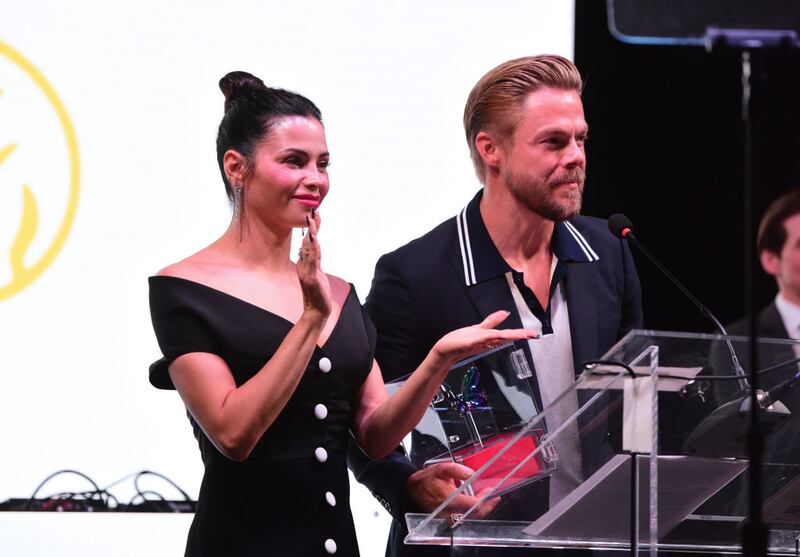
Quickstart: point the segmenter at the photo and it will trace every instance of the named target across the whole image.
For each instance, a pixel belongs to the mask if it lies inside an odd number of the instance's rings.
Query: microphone
[[[682,445],[683,452],[689,455],[695,455],[713,458],[724,458],[745,456],[743,441],[747,434],[749,422],[747,418],[753,403],[749,396],[734,399],[718,407],[696,426]],[[790,420],[792,413],[781,400],[788,391],[793,388],[800,377],[800,371],[794,377],[780,383],[766,392],[757,392],[755,399],[760,411],[759,425],[763,437],[768,437]]]
[[[742,443],[747,429],[747,417],[751,403],[749,396],[745,395],[720,406],[696,426],[681,446],[685,454],[716,458],[736,456],[741,456],[743,447]],[[629,218],[622,214],[614,214],[608,220],[608,228],[614,236],[624,239],[633,244],[643,254],[699,309],[701,313],[709,319],[721,334],[727,336],[727,331],[715,316],[639,242],[632,230],[633,226]],[[794,384],[797,376],[764,393],[757,393],[758,407],[762,410],[771,409],[763,414],[761,424],[768,435],[788,420],[791,414],[786,407],[777,400]],[[741,391],[749,391],[745,373],[740,364],[730,341],[726,339],[725,344],[730,354],[735,374],[741,378],[738,380]]]
[[[712,322],[721,335],[727,336],[727,331],[718,319],[667,269],[641,244],[632,231],[634,225],[625,214],[617,213],[608,218],[608,228],[614,236],[626,240],[631,243],[655,265],[663,275],[667,277],[689,301],[697,307],[704,316]],[[749,386],[745,377],[745,373],[740,364],[730,341],[726,339],[725,342],[730,353],[735,373],[741,377],[739,384],[742,391],[747,390]]]
[[[625,238],[632,233],[632,223],[626,215],[619,213],[617,213],[610,216],[608,220],[608,228],[615,237]]]
[[[793,388],[796,382],[800,377],[800,373],[770,389],[762,396],[758,398],[759,405],[762,410],[765,410],[771,406],[776,402],[779,402],[789,389]]]

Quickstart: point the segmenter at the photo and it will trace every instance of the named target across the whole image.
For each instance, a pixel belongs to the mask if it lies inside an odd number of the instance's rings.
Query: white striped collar
[[[502,257],[490,237],[480,214],[479,206],[483,190],[480,190],[464,209],[456,217],[457,231],[464,275],[465,285],[470,286],[503,275],[512,269]],[[598,256],[581,232],[569,221],[555,222],[551,248],[560,262],[593,262],[599,260]]]

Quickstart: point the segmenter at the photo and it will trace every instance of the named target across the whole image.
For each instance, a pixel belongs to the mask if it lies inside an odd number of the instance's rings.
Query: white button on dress
[[[323,463],[327,460],[328,456],[328,454],[326,450],[322,447],[317,447],[314,452],[315,456],[319,462]]]
[[[332,368],[332,364],[330,359],[326,357],[322,357],[318,362],[318,366],[321,372],[326,373],[330,372]]]
[[[327,407],[323,404],[319,403],[314,408],[314,414],[319,420],[323,420],[327,417],[328,413]]]
[[[335,497],[332,492],[329,491],[325,493],[325,497],[327,502],[331,507],[335,507],[336,503],[336,501]]]
[[[328,538],[330,539],[326,539],[325,543],[325,547],[326,551],[330,554],[335,554],[337,549],[336,542],[332,539]]]

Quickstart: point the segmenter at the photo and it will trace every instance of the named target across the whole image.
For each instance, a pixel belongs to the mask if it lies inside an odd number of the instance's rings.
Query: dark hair
[[[287,116],[299,116],[312,117],[322,122],[321,112],[311,101],[299,94],[281,89],[267,87],[262,80],[246,72],[235,71],[227,74],[219,81],[219,86],[225,96],[224,115],[219,126],[216,145],[218,163],[229,200],[233,201],[233,191],[224,172],[223,159],[225,152],[231,149],[238,151],[252,164],[252,157],[256,145],[268,135],[272,126],[276,119]]]
[[[784,225],[785,221],[796,214],[800,213],[800,189],[793,189],[776,199],[769,207],[762,218],[759,228],[757,240],[757,249],[759,254],[765,251],[780,255],[786,241],[787,233]]]
[[[476,173],[480,181],[484,181],[485,168],[475,143],[478,133],[485,130],[495,133],[503,140],[509,139],[514,133],[519,120],[520,108],[528,95],[544,87],[576,91],[580,93],[582,89],[582,79],[575,65],[567,59],[556,55],[540,55],[519,58],[505,62],[491,70],[478,81],[470,93],[465,107],[463,121],[467,140]]]

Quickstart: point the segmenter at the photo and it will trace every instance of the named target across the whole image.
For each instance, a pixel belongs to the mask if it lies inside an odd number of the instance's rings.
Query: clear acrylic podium
[[[635,330],[616,344],[598,363],[587,367],[571,386],[547,404],[542,404],[535,387],[536,377],[520,372],[516,347],[498,351],[480,365],[489,381],[461,375],[449,380],[462,390],[450,403],[438,396],[412,439],[411,455],[418,466],[432,465],[448,458],[462,462],[457,455],[482,453],[486,456],[465,463],[477,471],[431,514],[407,514],[407,544],[596,549],[741,553],[741,524],[746,514],[747,461],[744,448],[746,381],[735,373],[730,352],[734,351],[742,358],[747,352],[746,338]],[[794,403],[777,403],[761,413],[765,435],[763,517],[770,527],[768,553],[794,556],[800,532],[800,421],[791,409]],[[793,360],[796,341],[759,339],[759,353],[772,363]],[[465,440],[451,432],[469,420],[503,442],[488,452],[472,437]],[[768,386],[797,371],[796,362],[763,375]],[[473,399],[473,408],[462,402]]]

